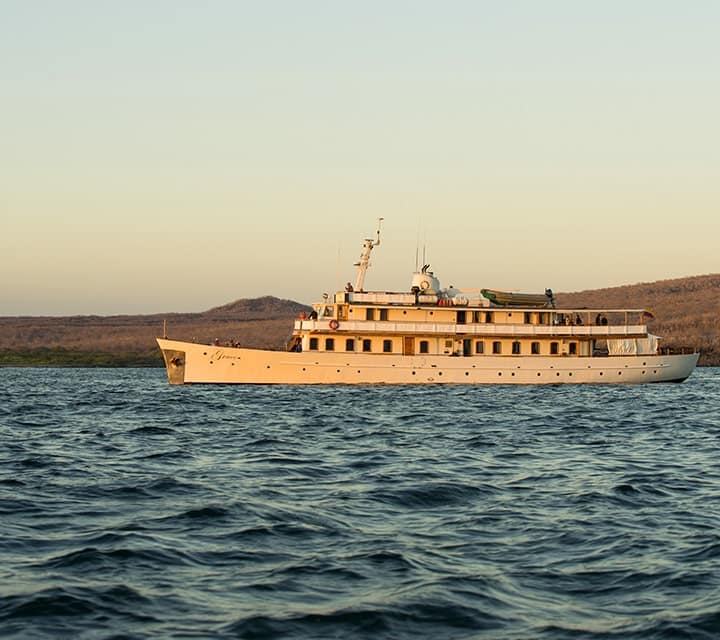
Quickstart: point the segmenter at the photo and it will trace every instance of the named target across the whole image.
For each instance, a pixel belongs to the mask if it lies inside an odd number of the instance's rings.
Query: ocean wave
[[[586,387],[398,388],[388,387],[169,387],[163,370],[50,372],[42,385],[43,372],[0,370],[0,375],[14,390],[4,400],[0,463],[0,636],[21,640],[68,638],[253,638],[413,640],[423,638],[514,640],[714,638],[720,634],[720,499],[718,495],[720,440],[717,393],[720,371],[699,371],[684,385],[632,388]]]

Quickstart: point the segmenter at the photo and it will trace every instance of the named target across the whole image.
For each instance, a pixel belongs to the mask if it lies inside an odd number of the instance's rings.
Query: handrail
[[[647,325],[635,325],[554,325],[475,323],[458,324],[454,323],[422,322],[367,321],[359,320],[341,320],[337,329],[331,329],[328,319],[311,320],[303,319],[295,321],[295,330],[299,331],[364,334],[370,333],[417,335],[424,334],[494,336],[502,335],[531,337],[535,336],[580,337],[608,338],[647,335]]]

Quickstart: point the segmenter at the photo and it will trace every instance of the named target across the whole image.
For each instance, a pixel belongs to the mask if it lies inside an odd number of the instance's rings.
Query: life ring
[[[329,323],[329,328],[334,331],[335,330],[337,330],[339,326],[339,324],[338,320],[334,319],[331,319]]]
[[[424,280],[420,282],[420,288],[423,290],[427,290],[430,286],[430,282],[426,280]]]

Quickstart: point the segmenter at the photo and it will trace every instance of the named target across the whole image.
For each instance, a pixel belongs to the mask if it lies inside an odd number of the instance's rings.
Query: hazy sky
[[[0,315],[97,314],[199,311],[240,298],[273,295],[308,303],[354,279],[363,238],[372,236],[378,215],[384,217],[382,245],[375,251],[366,289],[407,289],[420,251],[446,286],[568,291],[720,272],[720,1],[443,0],[328,0],[206,1],[0,0]]]

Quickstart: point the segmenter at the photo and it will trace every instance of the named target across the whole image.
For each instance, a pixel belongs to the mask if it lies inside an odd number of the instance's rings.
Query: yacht
[[[372,251],[380,245],[380,218],[375,236],[364,240],[354,283],[312,305],[311,313],[303,313],[295,320],[292,335],[284,352],[158,338],[170,384],[451,384],[622,384],[682,382],[694,371],[699,355],[695,350],[672,350],[662,347],[659,338],[648,331],[647,322],[653,317],[646,309],[582,308],[557,308],[553,291],[526,294],[496,289],[443,287],[427,263],[414,272],[406,292],[366,291],[364,285]]]

